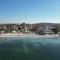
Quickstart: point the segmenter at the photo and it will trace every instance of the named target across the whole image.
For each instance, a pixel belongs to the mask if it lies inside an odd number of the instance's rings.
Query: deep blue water
[[[0,38],[0,60],[60,60],[60,39],[59,38],[45,39],[41,38],[43,39],[37,38],[38,39],[32,38]]]

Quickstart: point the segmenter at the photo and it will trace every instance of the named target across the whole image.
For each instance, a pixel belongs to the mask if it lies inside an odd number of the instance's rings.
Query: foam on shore
[[[42,35],[30,34],[21,34],[15,33],[17,34],[8,33],[6,34],[0,34],[0,37],[28,37],[41,38],[50,38],[59,37],[59,35],[58,34],[54,34],[48,35],[50,34]]]

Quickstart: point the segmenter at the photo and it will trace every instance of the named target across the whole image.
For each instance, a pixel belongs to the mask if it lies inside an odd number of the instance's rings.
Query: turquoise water
[[[0,60],[60,60],[60,39],[58,38],[50,38],[52,39],[44,38],[0,38]]]

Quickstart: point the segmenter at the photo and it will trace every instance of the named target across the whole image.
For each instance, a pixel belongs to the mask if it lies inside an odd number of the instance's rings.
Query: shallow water
[[[60,60],[60,39],[58,38],[53,38],[49,39],[45,38],[47,39],[40,38],[34,39],[36,38],[0,38],[0,60]]]

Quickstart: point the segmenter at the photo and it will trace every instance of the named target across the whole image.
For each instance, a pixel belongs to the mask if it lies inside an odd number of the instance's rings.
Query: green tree
[[[56,34],[59,32],[58,28],[53,28],[52,31],[55,35]]]
[[[45,35],[44,31],[42,30],[40,31],[38,31],[38,35]]]

